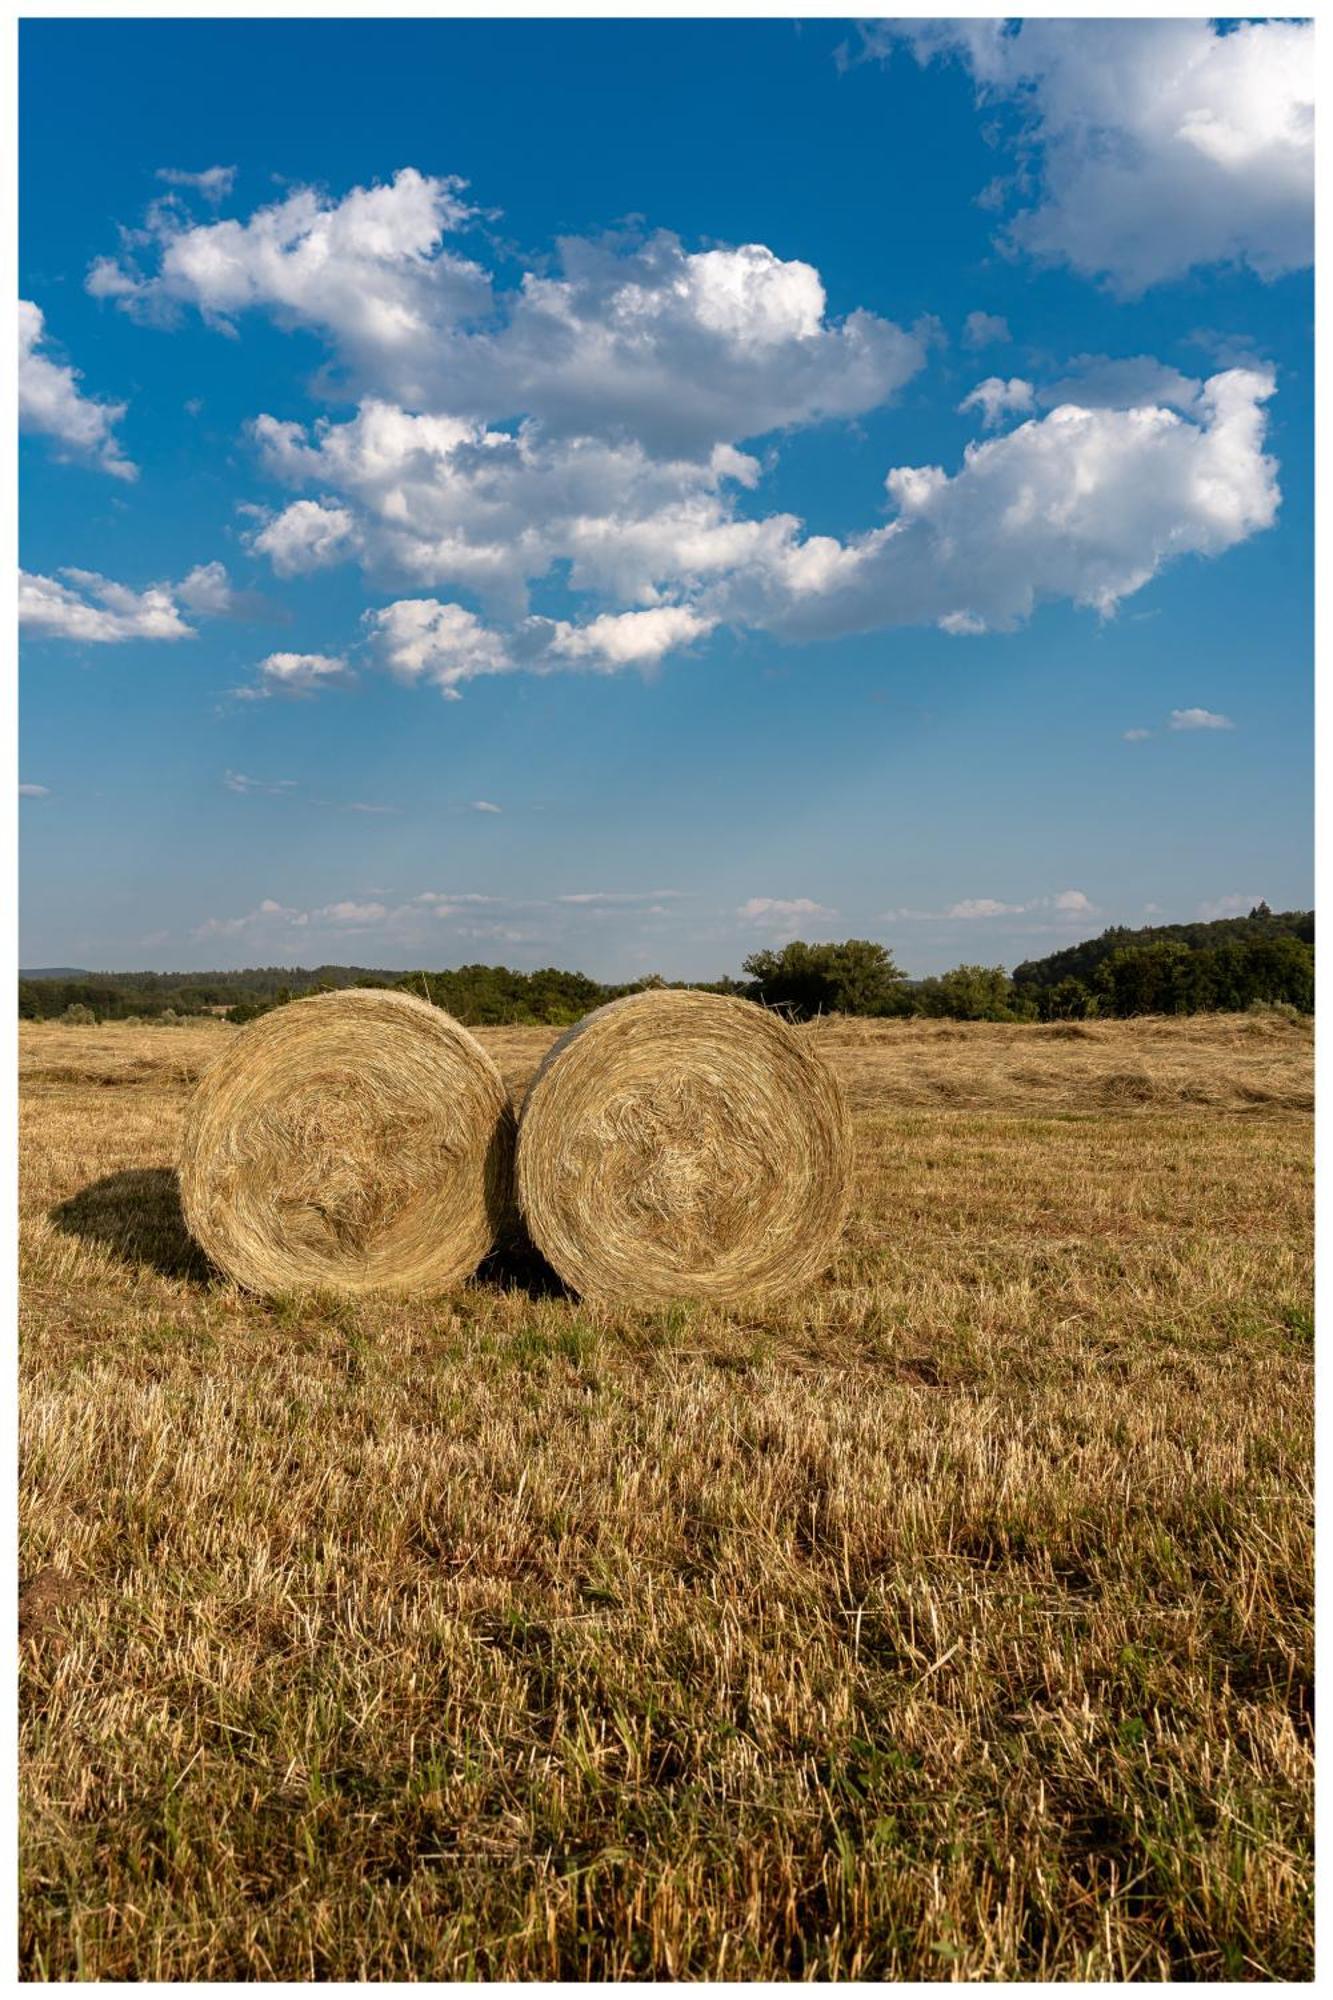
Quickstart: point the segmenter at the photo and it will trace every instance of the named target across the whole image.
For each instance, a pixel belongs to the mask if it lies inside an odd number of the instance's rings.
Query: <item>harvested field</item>
[[[190,1082],[233,1029],[22,1027],[22,1965],[31,1978],[820,1977],[1310,1978],[1312,1971],[1311,1035],[1306,1024],[1260,1015],[1043,1027],[829,1021],[810,1028],[853,1105],[858,1159],[851,1222],[834,1269],[800,1295],[755,1308],[594,1309],[565,1296],[535,1259],[502,1258],[453,1296],[250,1299],[216,1278],[184,1234],[172,1166]],[[481,1031],[511,1087],[521,1088],[555,1031]]]

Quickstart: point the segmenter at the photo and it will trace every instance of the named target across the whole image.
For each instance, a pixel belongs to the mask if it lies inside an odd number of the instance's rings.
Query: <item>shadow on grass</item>
[[[165,1277],[204,1283],[216,1276],[213,1266],[187,1230],[176,1170],[164,1167],[120,1172],[93,1182],[50,1211],[50,1221],[63,1232],[106,1248],[128,1265],[149,1267]]]
[[[182,1208],[177,1171],[164,1167],[120,1172],[91,1183],[50,1211],[50,1220],[62,1232],[102,1246],[129,1266],[147,1267],[168,1278],[207,1283],[219,1274],[189,1232]],[[535,1301],[573,1296],[534,1246],[525,1239],[510,1235],[482,1263],[471,1283],[498,1291],[518,1291]]]
[[[538,1250],[525,1236],[519,1235],[502,1240],[481,1263],[472,1283],[502,1292],[518,1291],[534,1301],[557,1299],[571,1300],[576,1296],[564,1283]]]

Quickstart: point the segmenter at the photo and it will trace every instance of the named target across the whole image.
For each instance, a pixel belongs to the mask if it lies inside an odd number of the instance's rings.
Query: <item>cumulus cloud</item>
[[[227,328],[248,309],[266,310],[283,325],[320,332],[361,390],[407,404],[496,422],[527,414],[556,434],[636,438],[654,451],[706,453],[713,443],[833,417],[858,415],[884,401],[924,363],[923,339],[864,310],[830,321],[822,282],[813,267],[756,243],[691,253],[669,231],[642,238],[563,239],[552,273],[527,272],[517,288],[498,294],[488,273],[445,243],[474,220],[460,181],[402,169],[388,185],[354,189],[337,202],[302,188],[248,218],[193,226],[173,211],[157,211],[134,237],[157,256],[149,271],[132,257],[97,259],[86,280],[90,291],[139,316],[168,321],[186,307]]]
[[[1007,381],[999,377],[990,377],[978,384],[958,406],[960,413],[974,408],[980,411],[985,428],[995,428],[1008,413],[1032,411],[1034,405],[1034,392],[1032,383],[1016,376]]]
[[[1012,338],[1007,320],[1003,316],[990,314],[979,310],[967,314],[964,330],[964,341],[968,347],[976,349],[992,344],[1008,343]]]
[[[406,597],[367,618],[377,655],[392,672],[451,690],[475,675],[576,666],[604,671],[652,664],[722,624],[759,626],[796,640],[929,621],[958,637],[1015,627],[1044,599],[1065,598],[1108,614],[1180,554],[1214,555],[1270,525],[1279,504],[1275,462],[1263,452],[1271,372],[1230,369],[1198,385],[1138,358],[1120,380],[1119,394],[1158,386],[1165,400],[1117,404],[1113,365],[1085,356],[1089,402],[1066,401],[997,438],[969,446],[958,469],[897,467],[885,479],[896,518],[848,540],[806,535],[792,514],[745,518],[738,511],[760,468],[733,447],[712,453],[706,466],[649,459],[639,446],[549,439],[531,426],[512,434],[372,403],[347,422],[318,427],[313,439],[299,426],[262,418],[254,430],[266,463],[277,477],[311,477],[339,492],[338,543],[383,566],[477,591],[498,615],[498,624],[436,597]],[[530,615],[528,586],[563,561],[572,587],[638,607],[571,622]],[[1022,402],[1030,385],[998,384],[1008,402]]]
[[[400,600],[367,613],[364,620],[374,659],[396,678],[410,683],[424,681],[456,700],[461,683],[478,677],[524,670],[538,674],[571,669],[612,674],[630,666],[649,673],[668,652],[710,632],[713,622],[684,606],[665,606],[643,611],[600,615],[584,625],[531,616],[506,635],[495,631],[462,605],[430,599]]]
[[[1235,728],[1234,722],[1226,715],[1212,712],[1201,706],[1171,710],[1168,726],[1172,731],[1229,731]]]
[[[347,422],[318,424],[311,435],[298,424],[260,415],[251,428],[265,471],[287,483],[312,485],[339,499],[297,503],[264,527],[251,544],[291,571],[355,555],[373,575],[474,591],[505,617],[526,611],[529,585],[565,562],[573,587],[651,606],[665,591],[721,574],[754,549],[781,536],[789,516],[759,522],[736,519],[736,495],[753,489],[762,471],[757,461],[731,445],[716,445],[703,460],[654,457],[637,441],[550,437],[534,422],[512,431],[370,400]]]
[[[285,578],[311,573],[336,563],[357,546],[359,539],[353,515],[345,508],[303,500],[290,505],[249,537],[250,549],[268,558],[276,574]]]
[[[1271,374],[1231,370],[1205,383],[1194,420],[1158,406],[1115,411],[1065,405],[994,440],[969,446],[956,475],[934,466],[891,470],[885,483],[898,515],[887,525],[841,543],[832,537],[790,538],[703,598],[703,608],[716,617],[754,624],[792,638],[824,637],[893,625],[934,622],[959,633],[1014,628],[1044,599],[1065,598],[1108,615],[1171,560],[1186,553],[1215,555],[1272,524],[1278,503],[1275,463],[1264,454],[1264,403],[1274,388]]]
[[[18,787],[19,797],[44,798],[50,795],[50,788],[39,784],[20,782]]]
[[[191,310],[232,329],[252,310],[321,337],[355,414],[305,425],[265,411],[249,427],[259,466],[296,495],[277,508],[248,505],[248,547],[288,578],[355,561],[391,601],[365,615],[365,657],[396,676],[456,699],[465,681],[508,672],[645,671],[724,626],[759,628],[796,641],[909,624],[932,624],[960,638],[1018,626],[1043,600],[1064,598],[1107,615],[1178,555],[1215,555],[1271,524],[1278,502],[1275,463],[1263,452],[1270,371],[1233,367],[1199,383],[1147,356],[1079,355],[1045,388],[1019,377],[987,377],[963,401],[982,431],[1026,419],[970,445],[957,466],[896,466],[886,477],[891,517],[845,539],[810,533],[793,513],[764,511],[757,496],[773,455],[742,450],[745,441],[879,406],[922,364],[931,330],[906,331],[868,312],[832,317],[818,271],[756,243],[694,251],[669,233],[563,240],[549,265],[503,290],[456,246],[476,218],[460,183],[403,169],[390,183],[334,197],[299,189],[244,220],[193,224],[168,196],[116,265],[98,265],[89,285],[127,310],[158,319]],[[261,671],[258,692],[319,686],[346,672],[341,656],[330,670]],[[215,610],[210,564],[176,589],[185,609]],[[997,315],[971,314],[965,338],[973,348],[1008,335]],[[542,589],[560,587],[559,616],[542,615]]]
[[[1190,414],[1196,411],[1203,383],[1148,355],[1117,358],[1083,354],[1070,360],[1060,378],[1035,388],[1035,403],[1044,410],[1070,402],[1086,408],[1123,408],[1160,405]]]
[[[234,185],[237,170],[235,166],[216,165],[197,172],[192,172],[175,168],[160,168],[156,170],[157,178],[169,186],[193,191],[214,207],[229,196]]]
[[[1047,263],[1062,263],[1131,297],[1200,265],[1245,264],[1267,280],[1309,265],[1313,255],[1314,23],[1258,20],[1220,28],[1207,20],[1027,20],[1018,24],[993,19],[876,26],[866,31],[870,47],[882,52],[905,37],[921,60],[956,55],[972,73],[982,104],[1011,103],[1019,121],[1020,168],[1006,189],[1021,198],[1028,185],[1027,161],[1035,163],[1039,199],[1014,213],[1004,234],[1009,245]]]
[[[419,599],[398,601],[364,615],[374,656],[395,678],[408,683],[426,682],[439,688],[447,698],[457,698],[457,684],[477,676],[509,672],[514,664],[504,642],[471,612],[458,604]]]
[[[345,685],[352,677],[345,658],[322,654],[280,651],[269,654],[258,666],[258,685],[251,689],[237,691],[252,698],[274,695],[302,696],[312,693],[323,687]]]
[[[121,643],[138,639],[172,641],[195,636],[193,628],[182,619],[169,584],[152,585],[140,593],[90,571],[66,567],[59,574],[69,582],[21,571],[19,579],[19,624],[36,637],[53,637],[91,643]]]
[[[237,600],[225,565],[216,560],[195,567],[175,587],[175,594],[188,609],[202,616],[226,616],[235,609]]]
[[[802,926],[820,927],[837,917],[838,911],[807,898],[793,898],[751,897],[737,908],[736,916],[743,925],[771,932],[777,940],[783,941],[797,936]]]
[[[229,331],[248,310],[266,310],[282,327],[311,329],[327,337],[347,364],[411,390],[440,335],[464,318],[489,311],[489,280],[475,264],[443,247],[445,234],[465,224],[471,215],[458,180],[428,176],[402,169],[388,185],[354,189],[340,201],[329,201],[311,189],[298,189],[248,218],[190,226],[171,207],[150,212],[146,230],[134,232],[134,249],[156,254],[156,269],[146,271],[135,256],[97,259],[88,272],[87,290],[142,319],[169,324],[186,308],[197,310],[208,323]]]
[[[932,923],[974,922],[1044,912],[1059,920],[1067,921],[1100,915],[1097,907],[1084,892],[1071,888],[1014,901],[988,896],[964,898],[938,911],[901,908],[884,912],[879,921],[920,921]]]
[[[555,620],[551,625],[549,656],[557,661],[572,661],[601,671],[614,672],[629,665],[643,669],[655,667],[668,651],[684,646],[710,632],[714,623],[686,606],[665,606],[653,609],[602,615],[581,626]],[[534,625],[545,626],[549,621],[533,620]]]
[[[88,463],[121,480],[134,481],[139,470],[123,453],[114,429],[126,412],[128,404],[100,402],[84,395],[79,386],[80,372],[40,351],[46,340],[44,314],[32,301],[19,300],[19,428],[53,438],[68,456]]]
[[[479,813],[497,815],[502,813],[503,809],[499,804],[483,799],[478,799],[469,802],[469,810]]]
[[[944,914],[951,919],[970,920],[1017,913],[1024,909],[1024,904],[1008,903],[992,898],[967,898],[949,907]]]
[[[1130,743],[1134,743],[1147,740],[1152,736],[1153,732],[1149,729],[1141,727],[1135,727],[1123,731],[1123,740]]]

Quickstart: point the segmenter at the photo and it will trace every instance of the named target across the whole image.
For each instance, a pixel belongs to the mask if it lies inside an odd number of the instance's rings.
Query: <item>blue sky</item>
[[[918,26],[911,36],[835,23],[69,22],[26,22],[21,33],[22,963],[121,968],[295,963],[576,965],[598,976],[715,976],[787,935],[879,937],[914,975],[966,960],[1012,965],[1106,926],[1311,903],[1312,324],[1309,29],[1272,22],[1218,35],[1204,22]]]

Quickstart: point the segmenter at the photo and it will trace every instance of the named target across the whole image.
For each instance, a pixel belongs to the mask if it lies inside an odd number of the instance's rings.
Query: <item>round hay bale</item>
[[[188,1227],[214,1262],[241,1285],[261,1293],[328,1286],[344,1292],[441,1290],[470,1276],[490,1249],[511,1201],[513,1114],[498,1071],[482,1047],[447,1013],[409,995],[387,990],[356,989],[309,997],[279,1008],[239,1030],[227,1051],[203,1074],[189,1109],[181,1158],[181,1194]]]
[[[649,990],[594,1010],[553,1046],[529,1088],[519,1122],[516,1175],[519,1207],[534,1242],[566,1284],[584,1296],[609,1300],[726,1300],[792,1291],[825,1269],[843,1224],[849,1181],[852,1137],[836,1080],[806,1041],[772,1013],[748,1001],[687,991]]]

